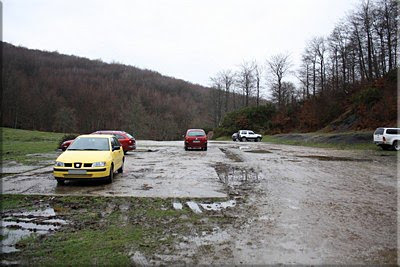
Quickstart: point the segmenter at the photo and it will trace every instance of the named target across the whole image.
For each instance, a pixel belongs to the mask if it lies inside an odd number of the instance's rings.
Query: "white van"
[[[377,128],[374,133],[373,139],[375,144],[379,146],[384,150],[393,149],[399,152],[400,148],[400,128]]]

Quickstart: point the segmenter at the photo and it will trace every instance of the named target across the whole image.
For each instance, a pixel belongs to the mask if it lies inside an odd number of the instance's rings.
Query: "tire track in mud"
[[[219,148],[221,152],[223,152],[226,156],[226,157],[235,162],[244,162],[243,158],[241,157],[237,154],[228,149],[224,148]]]

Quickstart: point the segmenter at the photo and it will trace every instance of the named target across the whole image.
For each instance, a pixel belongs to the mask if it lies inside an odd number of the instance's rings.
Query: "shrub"
[[[67,134],[63,136],[60,140],[58,144],[58,147],[61,147],[61,145],[64,141],[76,139],[74,138],[78,137],[78,135],[74,134]]]
[[[248,129],[260,132],[263,132],[269,130],[271,123],[271,119],[276,112],[275,106],[271,104],[267,104],[262,106],[256,107],[245,107],[241,109],[225,114],[225,115],[219,127],[214,130],[214,137],[229,136],[235,132],[241,129]]]
[[[357,105],[364,105],[370,108],[382,98],[382,90],[381,90],[378,88],[371,87],[364,90],[357,94],[354,98],[354,103]]]

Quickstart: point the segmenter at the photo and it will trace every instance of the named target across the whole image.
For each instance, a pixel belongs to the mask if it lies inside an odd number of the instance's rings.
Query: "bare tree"
[[[261,66],[256,62],[254,62],[254,76],[255,80],[256,96],[256,105],[258,108],[259,104],[260,96],[261,83],[262,71],[263,71]]]
[[[288,54],[278,54],[271,56],[271,58],[267,60],[267,64],[269,68],[269,70],[273,77],[272,87],[271,88],[273,92],[274,99],[278,102],[278,106],[281,107],[283,103],[283,94],[282,81],[284,77],[288,74],[291,67],[291,62]]]
[[[223,86],[225,93],[225,98],[224,109],[225,113],[229,111],[228,110],[229,97],[234,81],[234,73],[230,70],[223,70],[225,71],[221,71],[218,75],[219,79]]]
[[[236,75],[236,83],[237,85],[242,91],[244,106],[248,107],[249,103],[249,99],[252,95],[256,80],[255,79],[254,73],[255,67],[254,62],[243,62],[240,66],[239,70]]]
[[[212,86],[213,91],[212,89],[210,92],[210,98],[212,110],[214,126],[218,126],[223,116],[222,105],[223,107],[223,97],[224,93],[222,87],[223,89],[223,84],[220,76],[218,75],[215,77],[211,78]]]

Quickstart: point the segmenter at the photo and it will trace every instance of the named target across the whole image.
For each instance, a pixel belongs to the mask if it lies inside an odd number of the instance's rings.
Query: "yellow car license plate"
[[[68,170],[68,174],[87,174],[87,171],[85,170]]]

